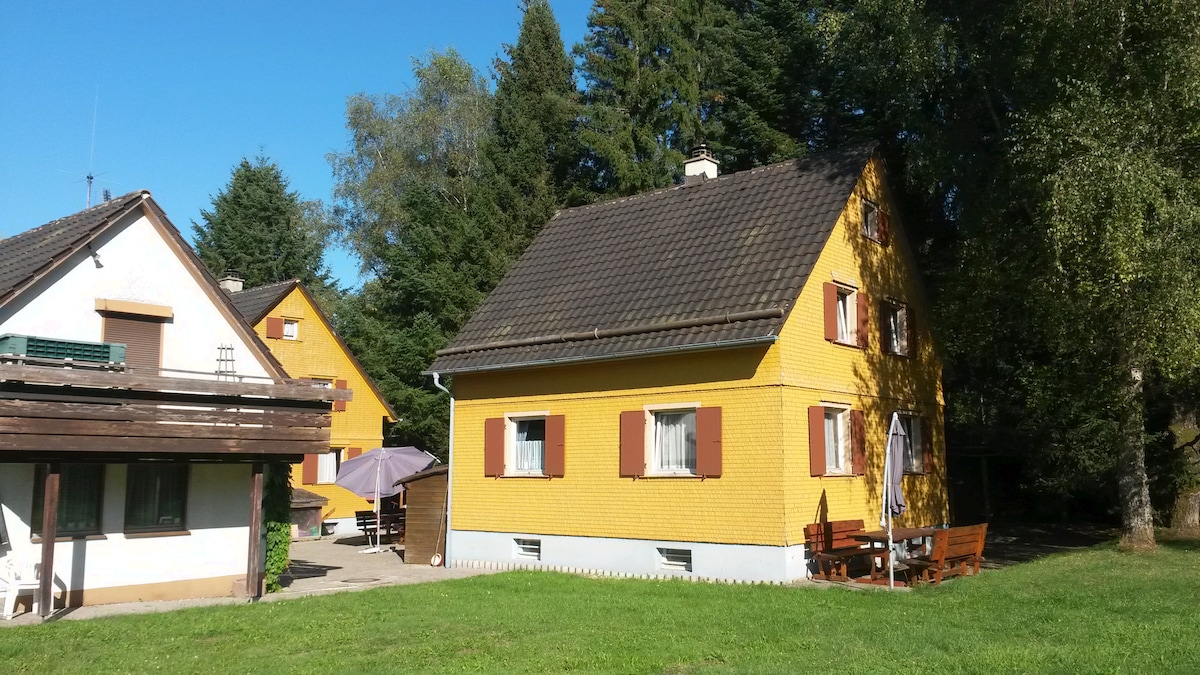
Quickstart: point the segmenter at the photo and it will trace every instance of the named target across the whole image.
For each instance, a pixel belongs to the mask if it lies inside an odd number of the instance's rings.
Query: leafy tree
[[[403,96],[354,96],[348,103],[347,122],[352,138],[350,150],[330,157],[337,179],[337,213],[348,241],[362,258],[370,277],[358,295],[342,303],[335,315],[338,330],[403,418],[392,433],[443,455],[447,446],[447,401],[421,373],[433,360],[434,352],[448,342],[506,270],[510,236],[502,224],[484,216],[490,213],[489,200],[480,198],[481,148],[491,132],[492,98],[483,79],[453,49],[443,53],[433,53],[413,64],[417,85]]]
[[[302,202],[297,192],[288,192],[288,182],[276,164],[261,156],[252,163],[244,157],[234,169],[229,182],[212,200],[211,211],[201,211],[202,223],[193,222],[195,248],[200,258],[214,275],[221,276],[229,269],[241,274],[249,287],[297,278],[313,288],[323,288],[328,282],[328,272],[323,265],[323,253],[329,234],[319,202]]]

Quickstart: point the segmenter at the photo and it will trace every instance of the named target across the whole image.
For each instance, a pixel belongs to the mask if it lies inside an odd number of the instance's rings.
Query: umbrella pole
[[[377,461],[376,482],[374,494],[374,507],[376,519],[376,540],[374,545],[362,551],[362,553],[376,553],[381,551],[380,544],[381,540],[380,527],[380,498],[379,500],[380,484],[381,468],[384,451],[381,448],[379,454]]]
[[[885,451],[885,470],[884,509],[887,516],[889,583],[889,589],[894,590],[895,586],[894,570],[893,532],[892,515],[890,504],[892,485],[892,459],[891,454],[892,450],[891,433],[893,427],[889,424],[889,434]],[[893,412],[893,424],[897,421],[897,414]]]

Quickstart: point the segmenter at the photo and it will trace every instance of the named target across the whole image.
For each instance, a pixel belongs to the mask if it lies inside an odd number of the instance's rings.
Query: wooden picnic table
[[[892,531],[892,539],[894,542],[899,541],[906,541],[931,537],[935,532],[934,528],[921,528],[895,527]],[[855,539],[873,544],[882,543],[885,545],[888,540],[888,534],[887,530],[876,530],[874,531],[856,533],[849,536]]]

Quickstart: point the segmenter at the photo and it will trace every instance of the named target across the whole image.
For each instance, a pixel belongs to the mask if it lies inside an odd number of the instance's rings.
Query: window
[[[884,302],[882,308],[881,327],[885,352],[896,355],[907,355],[909,346],[908,313],[907,307],[902,304],[893,302]]]
[[[825,340],[839,344],[863,348],[867,347],[867,299],[864,293],[852,287],[842,285],[838,283],[827,282],[823,285],[824,323]]]
[[[159,375],[161,365],[163,322],[163,318],[126,314],[105,314],[102,320],[102,342],[126,344],[125,362],[127,367],[142,374]]]
[[[128,466],[126,489],[126,507],[124,528],[126,532],[147,532],[180,531],[185,529],[185,519],[188,490],[189,468],[187,464],[174,464],[152,465],[135,464]]]
[[[652,433],[652,456],[650,464],[654,473],[668,475],[679,474],[694,475],[696,471],[696,409],[688,410],[659,410],[650,412],[653,418]]]
[[[824,411],[825,470],[826,474],[849,474],[850,464],[847,457],[849,430],[849,410],[842,408],[826,407]]]
[[[331,452],[317,455],[317,483],[335,483],[338,470],[340,466],[342,450],[340,449],[332,449]]]
[[[692,559],[692,550],[686,549],[657,548],[660,569],[672,571],[685,571],[689,572],[693,570]]]
[[[513,468],[511,473],[520,474],[543,475],[544,467],[546,432],[546,421],[544,416],[528,418],[509,418],[509,428],[512,433],[511,442],[511,453],[512,461],[507,464]]]
[[[514,540],[514,557],[520,559],[541,560],[541,543],[540,539],[528,539],[518,538]]]
[[[853,293],[847,289],[843,289],[839,288],[837,295],[836,313],[837,327],[837,341],[845,343],[849,343],[853,341],[852,323],[853,309]]]
[[[63,464],[61,468],[56,525],[56,536],[100,534],[101,516],[103,493],[104,464]],[[35,474],[34,494],[32,514],[33,533],[40,536],[43,526],[44,487],[46,474],[44,465],[38,465]]]
[[[864,199],[862,202],[862,232],[863,236],[876,241],[880,241],[879,212],[878,207],[873,203]]]
[[[298,321],[291,319],[283,319],[283,339],[292,340],[298,340]]]
[[[924,443],[923,444],[921,418],[915,414],[901,412],[898,417],[901,426],[905,434],[904,440],[903,463],[905,473],[924,473],[924,459],[923,455]]]

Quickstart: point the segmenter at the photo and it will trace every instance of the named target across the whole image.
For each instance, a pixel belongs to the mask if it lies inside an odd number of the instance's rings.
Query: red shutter
[[[269,317],[265,319],[266,325],[266,337],[273,339],[282,339],[284,334],[283,330],[284,326],[283,318]]]
[[[866,349],[868,343],[869,313],[869,301],[867,295],[859,290],[856,294],[857,323],[856,336],[858,347]]]
[[[810,472],[812,476],[823,476],[826,472],[825,437],[824,429],[825,409],[821,406],[810,406],[808,410],[810,465]]]
[[[881,346],[881,351],[886,351],[891,354],[890,348],[893,343],[891,329],[890,318],[894,310],[893,306],[889,303],[885,302],[881,302],[879,306],[879,322]]]
[[[920,419],[922,440],[922,465],[923,473],[933,473],[934,454],[930,420],[922,416]]]
[[[855,475],[865,475],[866,453],[866,429],[864,412],[860,410],[850,410],[850,435],[852,454],[852,470]]]
[[[347,407],[347,401],[341,400],[333,401],[333,411],[344,412]],[[334,389],[343,390],[347,389],[347,381],[338,379],[334,383]]]
[[[316,484],[318,473],[318,456],[314,454],[305,454],[302,463],[302,469],[301,476],[302,484],[309,485]]]
[[[722,409],[718,407],[704,407],[696,410],[696,473],[701,476],[708,477],[720,477],[722,473]]]
[[[645,413],[641,411],[623,411],[620,416],[620,449],[619,468],[621,477],[633,477],[645,475]]]
[[[346,454],[347,459],[352,459],[361,455],[362,453],[362,449],[357,447],[351,447],[347,449]]]
[[[505,471],[505,420],[501,418],[487,418],[484,425],[484,470],[485,476],[503,476]]]
[[[915,359],[918,355],[917,346],[918,348],[916,323],[913,311],[911,305],[905,308],[905,319],[907,331],[907,336],[906,354]]]
[[[565,466],[565,415],[555,415],[545,417],[545,438],[544,471],[545,475],[553,477],[563,477]]]
[[[826,282],[823,286],[824,320],[824,327],[825,339],[829,341],[836,341],[838,337],[837,306],[838,292],[838,288],[835,284]]]
[[[890,217],[887,212],[880,210],[877,211],[878,225],[878,230],[879,242],[884,245],[889,244],[890,234]]]

